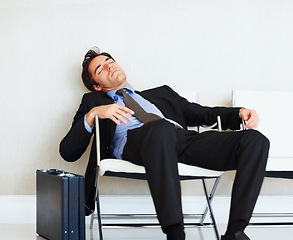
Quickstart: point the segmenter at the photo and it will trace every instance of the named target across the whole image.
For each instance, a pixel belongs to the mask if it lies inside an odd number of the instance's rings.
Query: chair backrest
[[[197,95],[195,90],[187,90],[185,91],[178,91],[178,94],[183,97],[187,99],[190,102],[197,102]]]
[[[293,92],[271,91],[255,91],[233,90],[233,107],[243,107],[253,109],[257,111],[260,117],[260,121],[259,126],[257,129],[265,135],[269,139],[271,144],[269,157],[293,158],[293,140],[292,142],[293,130],[292,124],[293,118],[293,113],[292,109],[293,99]]]

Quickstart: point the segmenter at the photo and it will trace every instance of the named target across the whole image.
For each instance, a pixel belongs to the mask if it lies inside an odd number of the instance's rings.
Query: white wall
[[[197,89],[199,102],[205,105],[231,105],[231,90],[235,88],[241,89],[270,90],[293,90],[293,45],[293,2],[289,0],[261,0],[257,1],[223,0],[176,0],[114,0],[110,1],[92,0],[12,0],[1,2],[0,9],[0,74],[1,88],[0,162],[0,194],[35,194],[35,170],[42,168],[58,168],[82,174],[86,166],[87,156],[75,163],[70,164],[63,161],[58,152],[59,142],[69,129],[74,114],[86,89],[82,85],[80,77],[82,59],[86,51],[94,45],[98,45],[102,50],[110,52],[127,73],[129,81],[138,89],[142,89],[168,83],[176,90]],[[119,185],[116,180],[104,180],[105,184],[102,192],[106,194],[119,193],[147,193],[147,185],[143,182],[138,185],[131,181],[125,181],[118,187],[109,187],[109,181]],[[292,182],[287,180],[266,180],[262,194],[293,194]],[[233,173],[227,173],[220,186],[218,194],[229,195]],[[189,185],[184,184],[184,193],[195,193]]]

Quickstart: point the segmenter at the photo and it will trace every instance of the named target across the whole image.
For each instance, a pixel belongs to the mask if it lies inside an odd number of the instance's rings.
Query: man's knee
[[[256,130],[246,130],[248,136],[246,136],[250,139],[248,140],[255,143],[255,144],[263,146],[263,148],[268,149],[269,149],[270,144],[269,139],[260,132]]]
[[[126,148],[132,152],[137,152],[137,154],[141,155],[141,153],[152,152],[156,149],[165,148],[167,147],[176,149],[177,140],[177,136],[176,131],[174,125],[170,123],[165,120],[155,120],[157,121],[150,122],[139,128],[128,131],[128,138],[127,143],[125,148]]]
[[[164,156],[170,154],[176,155],[175,150],[176,152],[177,138],[177,134],[174,126],[168,122],[164,120],[158,120],[146,124],[142,127],[140,129],[130,130],[129,134],[129,138],[125,147],[123,155],[127,160],[133,161],[137,161],[145,166],[149,163],[154,161],[159,163],[163,162],[167,160],[170,161],[170,157],[165,158]]]
[[[265,136],[260,132],[256,130],[247,130],[245,131],[246,133],[246,151],[247,151],[251,152],[249,153],[255,156],[255,158],[250,158],[250,160],[255,159],[255,160],[263,165],[265,165],[267,161],[269,151],[270,143],[267,137]]]
[[[144,137],[146,141],[154,140],[158,141],[160,140],[164,142],[166,141],[169,142],[176,139],[176,131],[174,125],[169,122],[165,120],[158,120],[146,124],[144,127],[145,127],[145,132]]]

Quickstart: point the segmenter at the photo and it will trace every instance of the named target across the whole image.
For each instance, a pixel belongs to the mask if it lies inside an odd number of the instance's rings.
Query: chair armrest
[[[200,126],[206,129],[212,129],[216,127],[217,126],[219,132],[222,132],[222,130],[221,117],[219,116],[217,116],[217,122],[210,126],[204,125]]]
[[[245,126],[245,122],[242,118],[241,129],[242,130],[247,130]]]

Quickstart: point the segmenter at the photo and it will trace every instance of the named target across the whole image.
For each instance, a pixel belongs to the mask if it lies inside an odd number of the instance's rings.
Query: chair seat
[[[137,165],[132,163],[128,161],[117,159],[103,159],[100,163],[100,175],[103,176],[107,171],[119,173],[134,173],[145,174],[145,168],[142,166]],[[217,177],[221,176],[224,172],[211,170],[189,165],[182,163],[178,163],[178,168],[180,177],[181,176],[187,176],[208,177]]]

